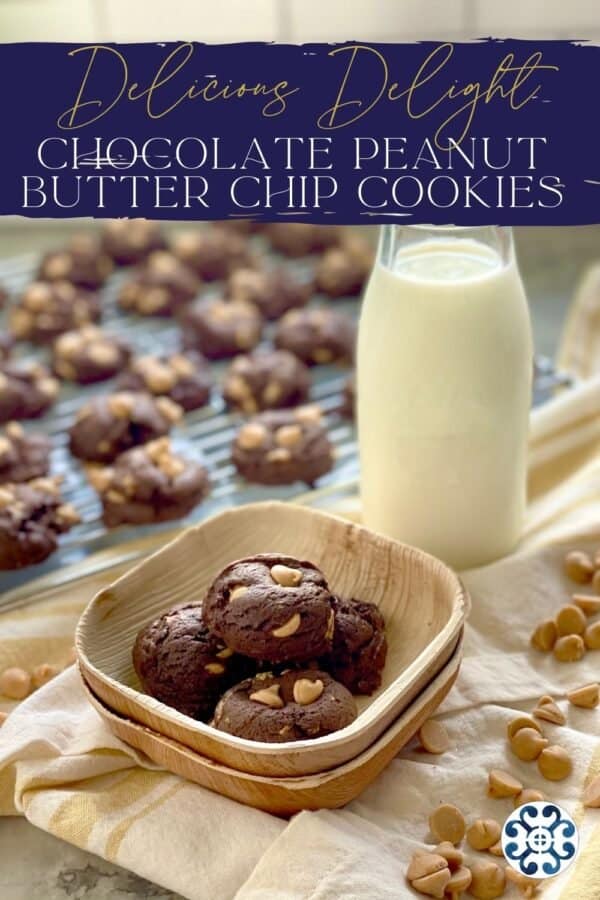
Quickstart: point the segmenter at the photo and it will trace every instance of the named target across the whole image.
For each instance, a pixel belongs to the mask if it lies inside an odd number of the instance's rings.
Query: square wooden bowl
[[[259,775],[289,777],[323,772],[350,761],[376,741],[448,662],[457,644],[468,608],[468,599],[460,580],[447,566],[427,554],[320,511],[285,503],[265,502],[228,510],[186,531],[96,595],[82,615],[75,638],[82,675],[97,697],[111,710],[230,768]],[[310,560],[322,569],[334,593],[378,604],[386,621],[388,655],[381,688],[372,697],[358,697],[359,716],[347,728],[318,739],[273,744],[250,741],[220,731],[187,717],[142,692],[130,656],[136,635],[144,625],[175,604],[201,600],[218,572],[234,559],[266,552],[274,552]]]

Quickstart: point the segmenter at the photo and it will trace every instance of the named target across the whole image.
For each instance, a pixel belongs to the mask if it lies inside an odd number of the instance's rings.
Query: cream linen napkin
[[[489,816],[502,820],[510,810],[509,801],[493,801],[486,797],[486,777],[490,767],[505,767],[573,812],[580,824],[584,848],[572,869],[545,889],[545,896],[567,900],[600,900],[600,811],[581,809],[580,799],[584,782],[600,771],[600,711],[568,709],[567,727],[546,726],[548,733],[574,756],[574,773],[565,783],[545,783],[534,764],[520,763],[507,749],[504,728],[516,710],[529,710],[543,692],[561,698],[567,689],[600,676],[600,654],[591,653],[579,664],[563,665],[528,648],[528,636],[539,619],[552,615],[572,590],[560,571],[563,553],[570,547],[593,549],[600,545],[600,376],[533,414],[531,434],[530,511],[522,551],[495,564],[463,575],[474,600],[460,678],[439,713],[451,734],[452,750],[438,758],[407,748],[363,795],[343,810],[299,814],[289,823],[232,802],[157,769],[110,734],[84,697],[72,668],[17,707],[0,732],[0,814],[23,814],[36,825],[195,900],[364,900],[411,897],[403,876],[412,850],[427,840],[427,816],[443,800],[459,804],[468,817]],[[40,604],[0,617],[0,667],[66,658],[78,612],[98,585],[114,577],[115,571],[71,585],[67,596],[54,589]]]

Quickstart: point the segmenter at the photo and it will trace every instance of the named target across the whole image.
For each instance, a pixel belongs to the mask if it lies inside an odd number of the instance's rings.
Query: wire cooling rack
[[[212,487],[210,495],[181,522],[185,524],[195,523],[226,507],[268,499],[312,499],[355,488],[359,478],[355,425],[339,414],[347,370],[331,366],[318,366],[312,369],[313,382],[310,401],[318,403],[326,414],[330,438],[335,447],[335,464],[333,470],[318,481],[314,493],[307,495],[306,485],[298,484],[272,487],[249,484],[239,477],[230,459],[231,442],[243,417],[226,409],[217,387],[228,362],[212,364],[216,387],[209,406],[186,414],[184,422],[171,433],[175,449],[203,462],[209,471]],[[86,480],[81,464],[70,455],[67,446],[67,432],[77,409],[86,398],[114,390],[114,379],[94,386],[62,386],[58,401],[45,417],[23,424],[29,430],[44,431],[53,438],[51,473],[62,476],[63,499],[77,507],[82,522],[61,538],[59,550],[42,564],[15,572],[0,572],[0,608],[6,608],[32,599],[34,578],[59,585],[65,568],[84,561],[98,551],[123,547],[123,553],[109,556],[105,566],[137,556],[135,552],[128,554],[126,546],[134,539],[171,530],[176,523],[170,522],[147,526],[125,526],[112,530],[106,529],[101,520],[101,506],[95,492]],[[119,287],[131,273],[126,269],[115,272],[101,292],[103,307],[102,326],[126,339],[137,354],[175,351],[179,345],[179,330],[174,320],[126,315],[115,303]],[[6,286],[12,296],[18,295],[33,278],[38,262],[36,255],[28,254],[0,262],[0,284]],[[555,372],[549,360],[537,359],[534,403],[544,402],[558,386],[567,384],[569,379]],[[355,299],[335,299],[334,307],[357,317],[359,301]],[[312,261],[286,261],[285,265],[295,270],[299,277],[309,277]],[[22,345],[17,351],[17,357],[44,359],[44,352],[31,350]],[[253,238],[259,250],[266,251],[262,238]],[[268,325],[264,340],[268,344],[274,326]],[[312,303],[323,304],[326,298],[316,296]],[[99,567],[90,558],[90,569]],[[6,323],[0,318],[0,328]],[[218,292],[218,285],[210,291]]]

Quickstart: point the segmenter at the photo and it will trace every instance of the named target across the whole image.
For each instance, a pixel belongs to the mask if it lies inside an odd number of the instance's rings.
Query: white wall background
[[[0,41],[51,40],[76,41],[138,41],[193,39],[213,42],[246,40],[319,41],[353,39],[394,41],[427,38],[472,38],[486,35],[524,37],[567,37],[600,40],[600,0],[0,0]]]

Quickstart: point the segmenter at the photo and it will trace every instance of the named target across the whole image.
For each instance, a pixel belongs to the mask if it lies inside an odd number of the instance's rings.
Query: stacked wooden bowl
[[[340,807],[355,797],[373,780],[435,710],[456,680],[461,660],[463,626],[470,602],[458,577],[437,559],[337,517],[292,504],[268,502],[228,510],[190,529],[100,592],[90,603],[80,621],[76,637],[80,671],[91,702],[115,734],[160,765],[214,791],[247,804],[282,816],[302,810]],[[139,629],[172,605],[201,599],[217,573],[233,559],[272,551],[312,561],[323,570],[334,593],[378,604],[384,616],[389,649],[381,688],[371,697],[357,697],[359,716],[350,726],[320,739],[274,744],[248,741],[189,718],[140,691],[130,652]]]

